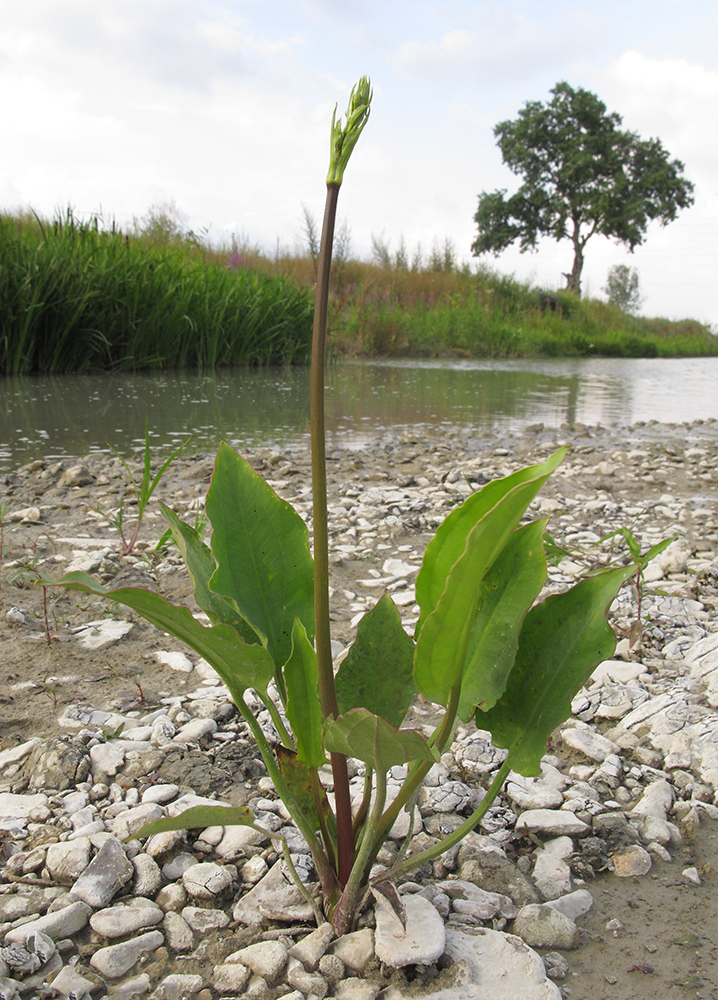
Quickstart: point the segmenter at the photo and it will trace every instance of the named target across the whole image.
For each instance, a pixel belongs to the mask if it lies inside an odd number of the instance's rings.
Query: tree
[[[649,222],[656,220],[664,225],[674,220],[679,210],[693,204],[693,184],[683,177],[684,164],[670,158],[658,139],[643,140],[634,133],[621,130],[622,118],[616,113],[607,113],[606,107],[594,93],[560,82],[552,89],[553,99],[546,104],[528,101],[515,120],[501,122],[493,129],[505,164],[524,181],[516,194],[507,198],[505,189],[481,194],[475,218],[479,233],[471,248],[475,256],[487,253],[498,254],[518,240],[521,252],[535,248],[540,236],[572,240],[574,255],[571,273],[565,274],[568,290],[579,295],[585,244],[596,233],[616,240],[632,250],[643,242]]]
[[[619,264],[609,268],[606,285],[604,289],[610,304],[628,313],[634,313],[639,309],[642,302],[639,286],[639,276],[637,268],[631,268],[624,264]]]

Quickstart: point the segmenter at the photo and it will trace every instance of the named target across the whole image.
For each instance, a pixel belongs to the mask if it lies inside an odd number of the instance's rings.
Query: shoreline
[[[346,646],[358,620],[387,588],[393,594],[406,627],[412,627],[415,570],[435,524],[474,489],[569,442],[573,450],[530,509],[539,516],[552,515],[551,535],[573,553],[549,567],[548,588],[570,585],[587,561],[609,550],[597,541],[619,528],[629,527],[644,549],[671,534],[679,540],[653,564],[640,644],[630,649],[625,638],[599,678],[574,698],[573,715],[552,738],[541,779],[513,779],[483,826],[456,856],[415,883],[454,933],[516,933],[519,910],[569,898],[593,909],[567,916],[569,937],[538,945],[535,931],[523,930],[554,977],[533,993],[512,958],[505,967],[527,998],[555,998],[563,984],[576,996],[647,1000],[694,975],[698,997],[718,988],[718,903],[714,889],[718,847],[712,822],[718,804],[718,423],[695,422],[689,425],[634,424],[631,428],[529,428],[520,433],[469,435],[461,428],[440,428],[433,434],[380,434],[368,453],[334,445],[328,450],[333,635]],[[280,813],[224,690],[190,652],[122,610],[71,595],[51,596],[51,644],[44,642],[42,598],[37,588],[16,585],[37,570],[59,577],[73,565],[117,586],[136,584],[155,587],[175,602],[192,601],[176,551],[150,552],[164,525],[151,504],[136,556],[118,557],[118,535],[99,509],[115,505],[128,480],[117,458],[96,454],[64,467],[38,462],[2,476],[6,557],[1,571],[0,659],[3,663],[2,719],[0,794],[45,800],[16,824],[17,837],[0,870],[26,879],[39,876],[58,899],[72,889],[81,868],[158,787],[218,798]],[[204,1000],[230,994],[228,950],[249,942],[240,904],[254,884],[251,871],[273,866],[271,844],[245,844],[231,852],[226,831],[217,842],[208,832],[157,856],[161,869],[181,855],[218,867],[231,879],[231,896],[200,904],[219,925],[205,936],[193,929],[195,898],[170,866],[150,896],[160,910],[148,962],[113,978],[91,961],[96,951],[138,939],[135,931],[108,938],[86,926],[65,936],[72,941],[59,961],[100,986],[131,984],[145,994],[177,971],[198,977]],[[482,787],[496,762],[475,726],[460,727],[437,784],[428,786],[419,807],[426,838],[461,815],[461,800],[445,809],[438,796],[444,786]],[[285,449],[259,448],[245,456],[311,522],[307,446],[300,442]],[[206,491],[213,457],[206,454],[173,462],[155,495],[191,520]],[[418,974],[411,985],[371,959],[347,981],[373,996],[393,983],[395,1000],[444,983],[452,970]],[[2,917],[4,903],[19,893],[40,904],[29,883],[0,885],[0,926],[6,945],[21,923]],[[257,998],[279,996],[295,989],[289,963]],[[129,887],[104,907],[119,921],[140,897]],[[635,618],[635,606],[628,596],[618,603],[616,624],[626,630]],[[478,907],[479,889],[507,899],[487,918]],[[276,941],[277,924],[262,919],[253,940]],[[328,996],[344,996],[327,972],[313,985]],[[57,875],[55,856],[74,857],[73,879]],[[620,877],[614,869],[639,859],[646,873]],[[165,740],[151,736],[157,719],[168,717]],[[185,892],[183,909],[164,908],[167,898]],[[550,814],[542,826],[529,826],[536,811]],[[555,817],[583,832],[561,833]],[[80,861],[71,845],[88,840]],[[413,724],[428,722],[419,704]],[[141,843],[133,860],[149,856]],[[694,935],[689,948],[673,942]],[[82,832],[84,819],[100,828]],[[696,908],[705,916],[696,929]]]

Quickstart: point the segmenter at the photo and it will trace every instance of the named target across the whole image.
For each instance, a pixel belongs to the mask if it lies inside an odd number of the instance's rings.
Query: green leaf
[[[335,679],[339,713],[344,714],[355,708],[363,708],[399,727],[416,692],[413,676],[414,643],[402,627],[399,611],[388,593],[382,596],[375,606],[359,621],[356,639],[340,666]]]
[[[180,520],[174,512],[160,501],[162,516],[170,526],[171,533],[179,549],[193,583],[195,598],[199,607],[206,613],[212,622],[230,625],[236,629],[245,641],[251,644],[259,641],[266,645],[266,636],[259,635],[239,612],[235,604],[231,599],[220,596],[210,589],[209,582],[216,569],[216,562],[209,547],[202,541],[197,531],[190,525]]]
[[[539,594],[546,578],[546,562],[543,551],[542,538],[548,518],[516,529],[483,579],[479,594],[476,616],[471,632],[463,674],[458,713],[463,722],[469,722],[478,705],[484,712],[492,707],[502,695],[516,655],[519,633],[525,615]]]
[[[528,612],[520,633],[518,653],[503,696],[493,708],[485,713],[477,712],[477,725],[491,732],[495,745],[509,750],[509,760],[513,769],[525,775],[538,775],[549,735],[570,715],[571,700],[598,664],[612,655],[615,648],[615,636],[606,619],[608,609],[622,585],[635,571],[635,567],[620,567],[582,580],[565,593],[551,596]]]
[[[413,761],[435,761],[439,757],[428,745],[422,735],[414,731],[398,729],[385,720],[359,707],[335,719],[328,719],[326,723],[325,742],[327,749],[364,762],[378,772],[386,773],[391,767]]]
[[[227,685],[231,693],[241,695],[248,686],[260,693],[265,693],[274,671],[271,657],[263,645],[246,643],[232,627],[224,625],[204,626],[195,619],[188,608],[173,605],[156,593],[139,588],[119,588],[112,591],[102,587],[84,573],[69,573],[59,581],[41,581],[51,586],[61,586],[111,599],[132,608],[153,625],[183,641],[208,661]]]
[[[175,817],[156,820],[145,824],[132,838],[151,836],[160,833],[182,830],[205,828],[216,826],[235,826],[239,825],[254,826],[256,818],[250,807],[233,807],[217,805],[219,806],[199,806],[188,808]]]
[[[300,761],[295,752],[279,744],[275,749],[279,769],[286,783],[296,807],[310,822],[314,830],[319,829],[321,824],[318,812],[317,792],[319,796],[319,804],[322,810],[322,819],[326,822],[330,817],[331,812],[328,800],[323,787],[316,776],[316,771]]]
[[[323,736],[324,718],[318,688],[318,670],[316,653],[308,639],[306,631],[299,619],[295,619],[292,637],[292,650],[283,670],[287,696],[286,712],[294,733],[299,760],[310,767],[317,768],[323,765],[326,760],[323,748]]]
[[[313,591],[313,563],[310,552],[306,525],[290,504],[281,499],[244,460],[222,442],[217,455],[215,469],[206,502],[206,511],[212,525],[212,550],[218,566],[209,584],[216,593],[233,600],[250,625],[267,637],[267,646],[277,669],[274,674],[281,692],[283,684],[279,671],[291,654],[293,621],[299,617],[311,642],[314,635]]]
[[[489,567],[538,491],[564,458],[568,449],[562,446],[545,463],[521,469],[507,477],[489,483],[480,491],[470,496],[463,504],[448,515],[427,547],[416,585],[416,595],[421,611],[416,630],[418,636],[427,618],[436,607],[446,588],[448,578],[454,566],[465,551],[469,534],[481,522],[485,522],[482,529],[493,543],[486,546],[486,570]]]

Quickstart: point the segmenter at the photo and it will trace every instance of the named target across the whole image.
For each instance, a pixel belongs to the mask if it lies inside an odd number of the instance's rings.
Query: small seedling
[[[151,474],[151,451],[148,424],[146,421],[145,430],[145,443],[143,453],[143,476],[139,484],[127,461],[114,449],[111,449],[121,463],[130,479],[133,494],[137,504],[137,520],[132,534],[128,540],[124,528],[124,502],[121,498],[118,511],[114,513],[101,512],[110,518],[120,535],[122,542],[122,555],[130,555],[133,551],[136,544],[146,508],[154,492],[168,468],[190,442],[189,438],[167,458],[153,478]]]

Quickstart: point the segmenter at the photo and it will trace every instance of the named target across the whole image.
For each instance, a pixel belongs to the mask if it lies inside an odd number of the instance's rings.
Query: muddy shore
[[[698,422],[688,425],[641,424],[626,428],[530,428],[518,435],[474,435],[454,427],[409,436],[383,435],[362,452],[335,445],[328,454],[334,639],[344,646],[352,641],[357,620],[387,588],[393,593],[408,628],[415,619],[412,580],[435,525],[460,501],[490,480],[546,457],[558,444],[569,443],[570,455],[531,508],[542,516],[550,514],[552,539],[573,553],[550,567],[549,586],[567,586],[584,568],[620,553],[620,541],[600,542],[621,527],[629,528],[645,550],[662,538],[675,536],[674,561],[654,564],[638,643],[620,642],[618,658],[646,669],[645,691],[659,697],[677,683],[676,655],[718,632],[718,422]],[[83,569],[111,586],[146,585],[176,602],[193,603],[190,585],[175,548],[155,549],[165,527],[154,499],[148,508],[134,553],[123,557],[115,523],[120,497],[124,500],[126,527],[133,530],[134,498],[121,462],[106,455],[86,455],[59,464],[38,460],[4,476],[0,489],[3,517],[3,557],[0,569],[0,752],[37,737],[52,739],[68,731],[59,721],[70,705],[141,717],[169,698],[188,694],[207,680],[181,645],[124,610],[73,592],[43,591],[34,584],[38,576],[58,577],[72,568]],[[582,947],[567,956],[570,970],[561,987],[575,999],[718,995],[718,901],[714,890],[718,848],[712,823],[704,822],[684,832],[647,876],[624,879],[607,874],[588,884],[595,905],[582,924]],[[262,448],[244,456],[311,523],[309,456],[305,445],[299,444],[280,450]],[[188,521],[197,518],[214,467],[211,454],[180,457],[166,473],[156,495]],[[687,795],[713,806],[716,792],[706,760],[672,767],[638,730],[637,746],[622,748],[634,763],[651,757],[655,770],[670,772]],[[207,768],[194,756],[176,757],[163,776],[202,794],[227,794],[232,784],[232,759],[226,754]],[[601,733],[612,732],[621,717],[576,704],[579,718]],[[693,684],[687,694],[707,719],[716,712],[709,681]],[[624,602],[617,614],[616,627],[627,631],[635,620],[635,608]],[[550,750],[569,766],[582,762],[557,738]],[[688,867],[700,872],[699,884],[689,885],[680,875]]]

